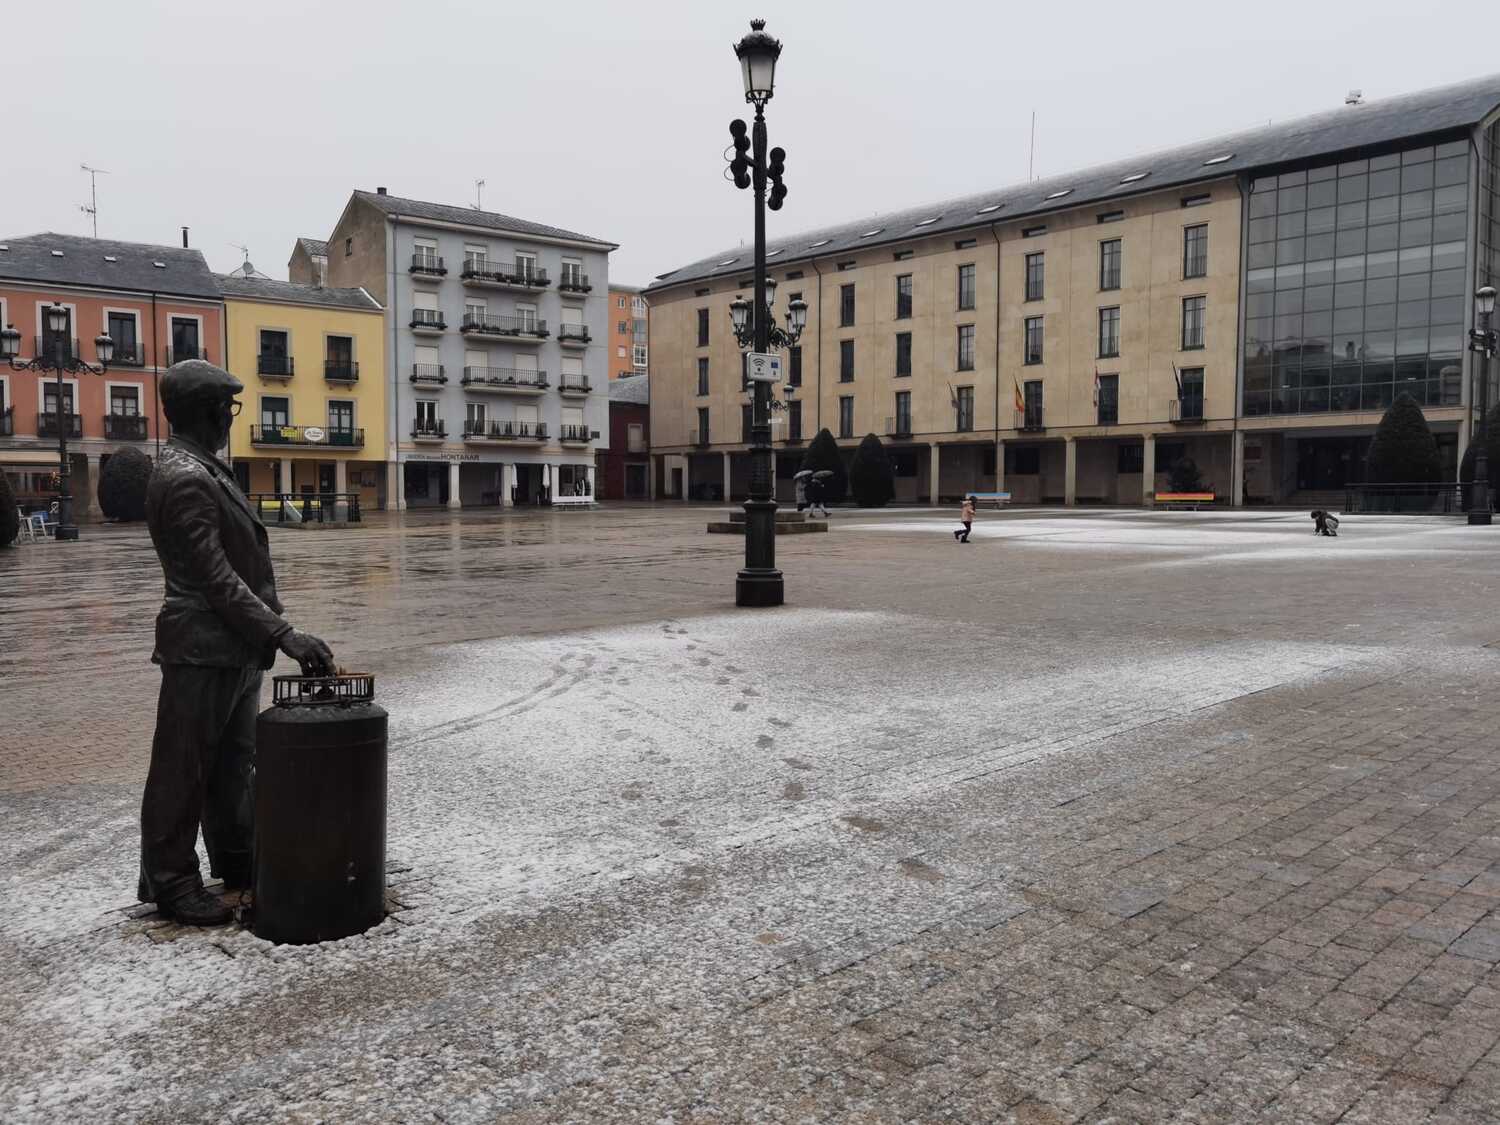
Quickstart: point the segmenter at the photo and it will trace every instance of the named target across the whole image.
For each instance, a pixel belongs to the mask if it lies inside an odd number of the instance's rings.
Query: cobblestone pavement
[[[360,531],[272,533],[284,597],[297,624],[330,637],[344,662],[373,669],[391,717],[390,918],[363,937],[311,948],[273,947],[240,930],[183,930],[130,903],[139,798],[157,677],[145,660],[160,577],[142,530],[86,527],[84,542],[0,552],[0,942],[0,1121],[1094,1121],[1474,1122],[1500,1119],[1500,721],[1497,533],[1438,521],[1349,518],[1337,540],[1314,540],[1305,514],[985,513],[968,548],[951,543],[951,521],[922,512],[836,513],[831,533],[779,542],[789,607],[752,614],[731,609],[740,540],[702,534],[708,510],[638,508],[582,513],[380,519]]]

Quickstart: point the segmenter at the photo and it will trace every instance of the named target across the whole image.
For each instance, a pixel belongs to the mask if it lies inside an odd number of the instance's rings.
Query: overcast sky
[[[782,2],[533,0],[263,1],[230,5],[162,0],[60,0],[7,7],[0,63],[7,105],[0,126],[9,169],[0,188],[1,237],[50,230],[87,235],[89,178],[79,163],[99,166],[99,235],[177,244],[182,224],[217,271],[236,267],[244,243],[258,268],[280,279],[295,236],[327,237],[352,187],[450,203],[472,203],[480,177],[485,208],[617,241],[610,278],[633,284],[751,237],[750,197],[721,178],[728,120],[747,113],[731,46],[757,14],[785,44],[769,119],[772,143],[787,148],[787,206],[769,222],[778,235],[1025,180],[1032,110],[1037,111],[1036,174],[1044,175],[1338,106],[1351,87],[1373,99],[1500,71],[1474,27],[1488,7],[1480,2],[1122,3]]]

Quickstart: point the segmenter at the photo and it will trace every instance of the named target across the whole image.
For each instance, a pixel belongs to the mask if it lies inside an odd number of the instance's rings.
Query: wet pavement
[[[373,672],[391,717],[390,918],[363,937],[312,948],[271,947],[244,931],[176,928],[131,903],[136,823],[158,677],[147,659],[161,578],[143,528],[85,527],[83,542],[0,552],[0,942],[0,1119],[23,1121],[1480,1121],[1500,1118],[1500,695],[1499,533],[1439,520],[1347,519],[1338,539],[1314,539],[1306,513],[983,512],[970,546],[953,544],[947,514],[835,512],[831,534],[781,540],[789,606],[772,612],[732,608],[741,541],[703,533],[714,509],[638,508],[551,514],[377,517],[354,531],[272,531],[288,616],[331,641],[344,664]]]

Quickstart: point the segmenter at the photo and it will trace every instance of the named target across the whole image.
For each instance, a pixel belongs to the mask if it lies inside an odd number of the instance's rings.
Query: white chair
[[[17,537],[18,541],[22,538],[34,542],[35,540],[35,531],[30,517],[26,515],[24,511],[18,508],[19,521],[19,528]]]

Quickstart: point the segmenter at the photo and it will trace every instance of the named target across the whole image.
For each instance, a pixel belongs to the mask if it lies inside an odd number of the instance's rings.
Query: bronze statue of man
[[[225,446],[243,384],[223,369],[198,359],[175,363],[161,379],[160,396],[173,433],[152,473],[147,500],[147,524],[164,573],[166,594],[157,621],[153,661],[161,666],[162,676],[151,762],[142,803],[142,847],[138,897],[166,916],[194,926],[227,923],[232,911],[204,889],[195,846],[200,822],[212,871],[231,889],[247,887],[251,878],[255,725],[263,670],[272,667],[278,649],[298,662],[305,674],[332,674],[334,658],[325,642],[295,630],[281,615],[266,530],[229,469],[215,453]]]

